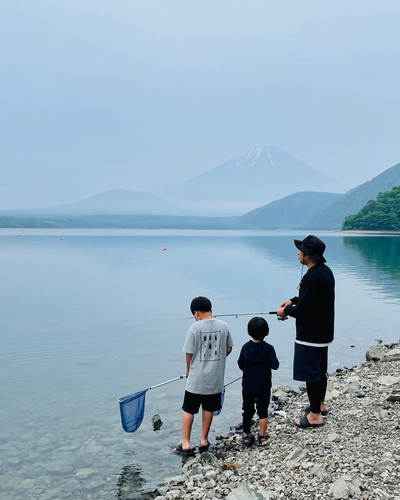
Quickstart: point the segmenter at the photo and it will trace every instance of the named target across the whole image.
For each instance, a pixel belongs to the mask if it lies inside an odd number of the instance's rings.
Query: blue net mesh
[[[135,432],[140,426],[142,422],[144,416],[145,406],[145,395],[148,390],[144,390],[125,397],[119,400],[122,428],[127,432]]]
[[[217,411],[214,411],[213,414],[215,416],[217,416],[221,413],[223,404],[224,404],[225,388],[224,388],[221,394],[221,409]]]

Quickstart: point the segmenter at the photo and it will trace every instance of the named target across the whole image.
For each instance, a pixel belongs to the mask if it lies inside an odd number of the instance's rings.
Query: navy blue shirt
[[[243,345],[238,361],[238,366],[243,372],[242,386],[245,393],[257,393],[269,391],[271,387],[271,377],[272,379],[271,369],[278,369],[279,363],[273,346],[264,341],[256,342],[252,340]]]

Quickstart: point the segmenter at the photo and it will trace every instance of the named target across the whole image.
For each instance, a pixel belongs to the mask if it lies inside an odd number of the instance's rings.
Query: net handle
[[[179,380],[183,378],[187,378],[183,375],[169,380],[162,383],[157,384],[150,387],[149,386],[149,390],[162,386],[175,381]]]
[[[225,388],[235,382],[243,378],[242,377],[241,375],[240,377],[239,377],[236,379],[230,382],[223,387]]]

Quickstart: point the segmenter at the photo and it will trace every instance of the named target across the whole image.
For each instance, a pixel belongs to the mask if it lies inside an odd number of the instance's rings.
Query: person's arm
[[[186,378],[188,378],[190,369],[190,365],[193,357],[193,354],[189,353],[186,353]]]
[[[286,308],[293,305],[297,305],[299,300],[299,296],[298,298],[297,296],[283,302],[282,302],[276,316],[283,317],[287,316],[285,309]]]
[[[243,371],[244,366],[243,363],[243,359],[242,350],[241,350],[239,358],[237,362],[240,370]]]
[[[227,354],[225,355],[230,356],[228,355],[232,352],[233,342],[229,329],[228,329],[226,342],[227,350]]]
[[[309,317],[314,313],[316,305],[319,302],[317,282],[315,280],[305,276],[302,284],[298,302],[297,305],[294,304],[285,308],[284,311],[285,315],[300,319]]]
[[[279,361],[277,358],[275,350],[273,346],[271,346],[271,350],[269,360],[269,364],[272,369],[277,370],[279,367]]]

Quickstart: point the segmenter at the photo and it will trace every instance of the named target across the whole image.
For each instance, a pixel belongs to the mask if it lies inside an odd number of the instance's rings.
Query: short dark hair
[[[269,326],[267,322],[264,318],[258,317],[253,317],[249,322],[247,327],[249,335],[255,340],[259,340],[260,341],[264,339],[269,333]]]
[[[211,302],[208,298],[201,296],[200,296],[193,299],[190,306],[191,313],[194,315],[195,311],[199,311],[203,313],[210,312],[212,308],[212,306]]]

